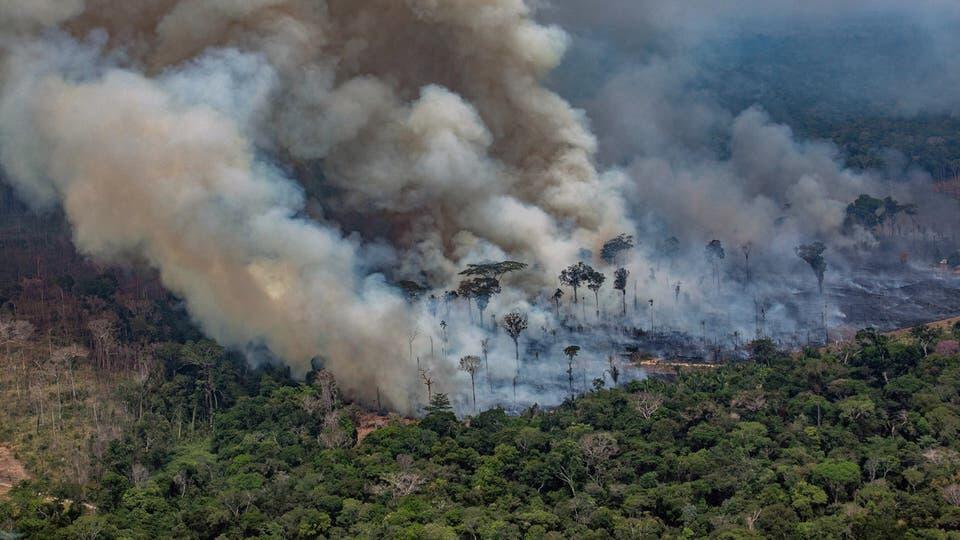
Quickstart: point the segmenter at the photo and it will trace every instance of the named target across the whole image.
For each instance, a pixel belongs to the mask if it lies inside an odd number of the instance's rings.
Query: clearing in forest
[[[12,450],[5,446],[0,445],[0,497],[5,496],[10,490],[14,486],[21,481],[28,479],[29,476],[24,466],[16,459]]]

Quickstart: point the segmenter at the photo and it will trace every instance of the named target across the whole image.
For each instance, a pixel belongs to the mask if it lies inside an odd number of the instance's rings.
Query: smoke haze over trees
[[[689,331],[714,318],[745,334],[761,301],[791,329],[801,329],[805,315],[776,296],[790,288],[810,289],[809,273],[795,249],[817,238],[827,249],[831,280],[850,281],[864,247],[919,252],[917,265],[937,258],[958,226],[955,202],[931,191],[930,180],[960,167],[946,158],[957,139],[928,142],[922,119],[937,115],[936,129],[949,134],[957,113],[958,41],[949,30],[960,14],[950,1],[792,2],[614,1],[597,10],[595,2],[453,1],[157,0],[120,5],[106,0],[41,1],[0,3],[0,172],[23,199],[40,212],[63,209],[81,253],[107,263],[141,262],[158,269],[164,286],[181,297],[204,332],[229,348],[269,352],[303,376],[320,360],[348,394],[409,411],[423,403],[421,363],[455,401],[471,400],[475,372],[461,372],[457,359],[479,355],[480,343],[501,327],[486,317],[523,312],[529,340],[588,321],[580,289],[594,292],[593,324],[611,311]],[[888,118],[904,136],[888,141],[838,132],[832,118]],[[524,337],[490,348],[504,374],[526,355]],[[704,246],[714,241],[732,250],[751,245],[749,257],[703,257]],[[627,289],[634,293],[634,313],[627,314]],[[842,83],[833,95],[823,81]],[[562,306],[561,285],[573,293]]]

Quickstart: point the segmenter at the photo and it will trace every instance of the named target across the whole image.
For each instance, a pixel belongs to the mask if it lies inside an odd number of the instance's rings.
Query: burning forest
[[[890,330],[960,313],[956,203],[919,167],[852,167],[836,144],[803,137],[752,102],[738,110],[696,89],[712,75],[702,49],[725,38],[726,11],[715,21],[674,20],[672,12],[623,7],[649,40],[635,43],[621,36],[614,19],[584,17],[583,2],[463,1],[220,1],[156,0],[123,7],[107,0],[43,1],[0,5],[0,173],[22,202],[41,215],[63,215],[79,253],[101,264],[151,268],[205,334],[257,363],[282,363],[300,377],[322,365],[355,402],[412,414],[421,411],[435,391],[447,394],[461,413],[498,405],[518,411],[534,403],[555,405],[573,394],[645,377],[638,355],[716,364],[746,357],[750,341],[769,339],[788,349],[824,345],[867,325]],[[577,66],[600,46],[584,25],[600,30],[610,63],[594,78]],[[808,16],[824,15],[817,2]]]
[[[960,538],[960,66],[960,1],[936,0],[0,0],[0,539],[368,539],[497,540],[754,538],[835,539]]]

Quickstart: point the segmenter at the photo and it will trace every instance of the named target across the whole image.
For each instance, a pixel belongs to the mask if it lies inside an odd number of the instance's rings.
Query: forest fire
[[[0,0],[0,540],[57,538],[324,539],[956,538],[960,529],[960,108],[960,2],[949,0],[144,0]]]
[[[955,220],[937,191],[913,189],[916,176],[848,168],[829,144],[807,144],[756,106],[735,115],[699,105],[705,123],[725,140],[726,152],[714,153],[697,136],[670,141],[637,139],[655,134],[637,128],[617,144],[601,145],[582,114],[547,83],[571,43],[569,34],[537,19],[537,8],[514,0],[496,0],[481,18],[469,2],[333,2],[319,11],[303,0],[238,2],[222,10],[187,1],[170,1],[149,10],[113,10],[104,2],[70,2],[38,8],[5,7],[0,94],[0,163],[6,183],[33,209],[62,211],[79,252],[105,265],[137,263],[154,269],[154,295],[172,293],[203,333],[257,364],[280,362],[302,377],[319,361],[352,399],[412,414],[423,409],[435,389],[448,393],[459,412],[493,404],[555,403],[610,380],[614,366],[628,379],[644,375],[608,361],[630,351],[714,361],[743,357],[747,342],[766,337],[787,348],[826,343],[833,328],[869,325],[884,329],[960,312],[956,283],[929,274],[930,258],[953,260]],[[128,306],[134,316],[94,316],[85,324],[99,363],[114,362],[106,346],[151,311],[139,286]],[[62,316],[97,308],[67,302],[68,283],[51,285],[17,263],[17,295],[29,298],[62,294]],[[632,105],[611,94],[608,101],[627,111]],[[680,91],[673,106],[698,99]],[[602,111],[593,111],[601,127],[611,121]],[[661,117],[638,116],[659,126]]]

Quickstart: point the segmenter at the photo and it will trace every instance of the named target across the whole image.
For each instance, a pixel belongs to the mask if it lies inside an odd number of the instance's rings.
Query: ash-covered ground
[[[873,273],[868,269],[859,269],[848,281],[828,288],[828,296],[839,312],[839,319],[834,324],[855,329],[871,326],[884,331],[913,326],[960,315],[960,276],[949,272],[926,272],[914,271],[904,274],[890,275]]]
[[[740,361],[748,358],[748,343],[759,337],[771,339],[779,346],[788,349],[823,345],[828,335],[831,342],[849,339],[859,329],[870,327],[885,331],[914,326],[960,315],[960,275],[936,270],[904,267],[879,271],[863,267],[849,272],[842,281],[827,282],[822,298],[816,289],[785,288],[781,296],[769,295],[758,302],[754,320],[749,321],[740,313],[704,308],[685,304],[653,311],[652,320],[649,306],[641,302],[630,310],[632,316],[625,321],[610,313],[599,322],[581,324],[572,315],[561,328],[532,331],[522,348],[520,368],[499,373],[495,367],[477,375],[477,402],[481,409],[496,405],[516,414],[535,404],[544,407],[555,406],[571,395],[589,391],[602,381],[604,385],[622,384],[652,376],[666,376],[674,364],[712,364]],[[644,359],[658,359],[665,368],[649,370],[639,362]],[[571,364],[563,350],[570,345],[580,346],[579,351]],[[730,286],[728,296],[749,295],[748,289]],[[472,403],[462,399],[457,408],[465,412],[472,410]],[[827,333],[823,327],[822,320],[827,321]]]

